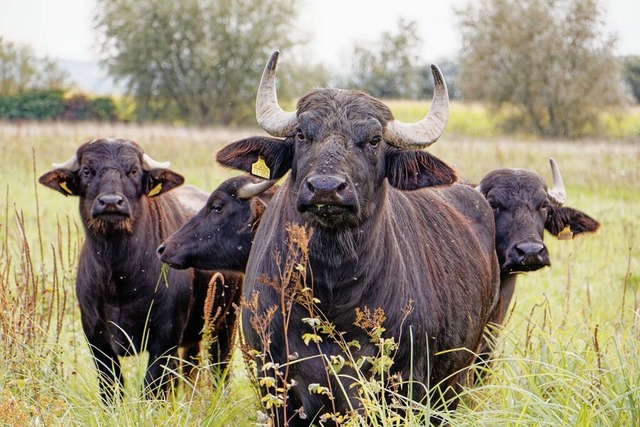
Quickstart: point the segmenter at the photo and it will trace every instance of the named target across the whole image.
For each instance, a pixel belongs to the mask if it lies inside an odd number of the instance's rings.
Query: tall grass
[[[640,425],[640,231],[640,145],[636,143],[588,140],[572,142],[513,140],[493,135],[477,138],[462,138],[449,131],[429,150],[457,167],[467,178],[477,182],[486,172],[502,166],[534,168],[550,181],[548,157],[554,157],[561,167],[568,193],[568,205],[585,211],[604,224],[597,234],[560,242],[546,235],[553,267],[519,277],[510,316],[498,340],[497,357],[483,385],[465,388],[458,411],[448,415],[452,425],[473,426],[499,425],[514,426],[542,425],[613,426]],[[82,331],[74,292],[75,266],[83,237],[77,211],[77,200],[35,185],[36,177],[49,170],[50,163],[66,160],[80,143],[102,135],[134,138],[157,160],[172,160],[172,169],[185,175],[188,182],[210,191],[233,173],[214,164],[214,152],[225,144],[258,131],[148,127],[125,125],[46,125],[0,124],[0,177],[3,184],[0,211],[0,359],[0,422],[4,425],[256,425],[260,403],[237,350],[230,380],[218,388],[205,385],[206,366],[198,371],[202,378],[193,386],[184,385],[176,397],[163,404],[143,400],[140,393],[146,356],[126,358],[122,367],[128,381],[123,404],[107,409],[100,404],[96,375]],[[402,418],[390,426],[408,422]]]

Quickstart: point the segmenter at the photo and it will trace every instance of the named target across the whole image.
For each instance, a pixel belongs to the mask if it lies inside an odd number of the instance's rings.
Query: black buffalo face
[[[111,235],[121,233],[131,233],[137,220],[141,215],[142,204],[140,199],[144,196],[153,197],[184,183],[183,177],[167,169],[168,165],[158,163],[149,158],[135,142],[121,139],[100,139],[83,144],[69,161],[41,177],[40,182],[66,195],[75,195],[80,197],[80,212],[83,218],[83,222],[91,232],[102,235]]]
[[[493,210],[496,224],[496,250],[502,271],[515,272],[533,271],[550,265],[549,254],[547,249],[543,242],[544,227],[551,208],[545,182],[536,174],[522,170],[499,170],[492,172],[484,178],[481,184],[482,191]]]
[[[257,161],[264,161],[269,169],[271,178],[279,178],[290,169],[296,208],[304,221],[312,226],[330,229],[342,229],[356,227],[371,218],[374,212],[380,212],[377,205],[385,188],[383,184],[385,178],[394,187],[404,190],[410,190],[435,185],[451,184],[457,180],[455,172],[450,166],[425,151],[403,150],[388,144],[384,136],[384,129],[392,117],[390,110],[378,100],[359,92],[330,89],[317,89],[299,101],[297,124],[290,134],[281,139],[266,137],[253,137],[228,145],[218,152],[217,159],[221,164],[250,172]]]
[[[496,250],[502,273],[513,273],[534,271],[550,265],[549,253],[543,241],[545,229],[555,236],[573,236],[585,232],[592,232],[598,229],[599,223],[588,215],[575,209],[560,206],[564,200],[559,202],[554,196],[554,190],[549,190],[544,180],[535,172],[522,169],[501,169],[488,173],[480,183],[479,189],[493,208],[496,226]],[[554,171],[554,177],[559,175],[559,171]],[[565,189],[559,179],[563,194]],[[552,159],[552,170],[556,166]]]
[[[385,177],[385,154],[388,147],[383,141],[382,133],[384,124],[392,117],[388,108],[370,97],[360,93],[325,89],[316,91],[302,99],[299,105],[299,123],[292,136],[295,154],[291,177],[295,180],[296,206],[303,219],[312,226],[344,228],[353,227],[370,218],[372,207],[365,202],[377,199],[376,190],[382,188],[382,182]]]
[[[372,217],[386,187],[383,183],[387,179],[392,186],[405,191],[440,184],[450,184],[456,180],[455,172],[446,164],[425,152],[404,148],[423,148],[435,142],[443,132],[448,113],[448,95],[442,74],[436,66],[432,67],[435,84],[432,106],[428,115],[417,123],[403,123],[395,119],[387,106],[366,94],[355,91],[331,89],[317,89],[300,99],[296,112],[285,112],[279,107],[275,90],[275,71],[279,53],[275,51],[272,55],[264,70],[257,97],[256,107],[258,123],[274,138],[254,137],[243,140],[226,147],[218,153],[217,160],[227,166],[253,173],[258,163],[263,162],[258,175],[269,179],[279,178],[291,169],[291,190],[295,195],[295,206],[302,219],[311,226],[337,230],[356,227]]]
[[[255,232],[266,205],[273,194],[272,188],[273,182],[256,182],[256,178],[244,175],[226,180],[210,195],[205,206],[193,217],[158,247],[157,253],[161,261],[176,269],[195,268],[210,270],[230,270],[244,272]]]

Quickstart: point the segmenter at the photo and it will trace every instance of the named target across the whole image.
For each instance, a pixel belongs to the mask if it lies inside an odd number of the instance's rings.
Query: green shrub
[[[64,110],[63,90],[45,90],[43,91],[34,91],[26,92],[18,96],[18,102],[19,118],[42,120],[58,118]]]
[[[118,119],[115,102],[111,97],[97,97],[88,101],[87,110],[89,117],[95,120],[102,121],[110,121],[112,122]]]

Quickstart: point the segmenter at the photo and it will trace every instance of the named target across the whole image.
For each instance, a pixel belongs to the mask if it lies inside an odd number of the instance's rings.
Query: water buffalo
[[[543,241],[545,229],[559,238],[571,238],[582,233],[596,231],[600,225],[597,221],[581,211],[567,207],[562,207],[566,200],[566,193],[560,171],[555,161],[550,159],[551,170],[554,184],[553,188],[548,188],[543,178],[536,172],[524,169],[501,169],[490,172],[481,181],[477,188],[488,201],[493,210],[496,226],[496,249],[500,267],[501,288],[499,302],[491,322],[499,325],[503,322],[513,295],[518,273],[534,271],[550,265],[549,253]],[[485,345],[483,353],[489,349]]]
[[[436,87],[430,112],[421,122],[410,124],[395,120],[387,105],[363,93],[349,90],[316,89],[299,100],[296,112],[285,112],[278,106],[275,85],[275,74],[278,52],[274,52],[263,72],[257,98],[257,121],[272,137],[258,136],[236,141],[217,153],[219,163],[269,179],[278,179],[291,170],[265,210],[247,264],[244,294],[246,299],[256,301],[256,311],[243,310],[243,333],[248,344],[265,358],[257,358],[261,374],[274,367],[279,389],[287,389],[287,400],[274,412],[275,424],[308,425],[322,415],[359,409],[355,372],[346,366],[340,374],[341,386],[335,375],[328,375],[324,361],[344,354],[344,347],[328,337],[310,344],[302,335],[315,333],[308,320],[310,310],[295,301],[283,308],[282,291],[264,282],[279,279],[285,266],[289,224],[301,224],[313,230],[308,246],[308,265],[302,268],[319,310],[346,342],[358,341],[360,348],[352,349],[354,358],[377,355],[378,348],[363,329],[354,326],[357,311],[383,309],[385,316],[383,338],[394,338],[398,343],[388,375],[402,377],[401,393],[423,402],[443,396],[449,410],[458,404],[454,397],[464,370],[471,364],[497,300],[499,283],[493,214],[486,200],[470,186],[456,184],[456,172],[441,160],[420,149],[435,142],[443,132],[448,113],[448,94],[440,69],[432,67]],[[270,320],[265,334],[253,327],[266,319]],[[265,400],[274,389],[264,386]],[[319,385],[329,392],[314,393]],[[361,368],[364,373],[372,367],[366,363]],[[293,283],[282,283],[285,289]]]
[[[182,269],[191,267],[212,270],[230,270],[244,274],[253,239],[264,210],[274,193],[273,181],[258,181],[250,175],[243,175],[226,180],[212,193],[203,208],[177,231],[168,238],[156,250],[162,262],[166,263],[173,268]]]
[[[76,291],[80,306],[83,329],[91,349],[98,372],[101,397],[105,403],[110,403],[121,394],[123,379],[118,358],[146,350],[150,354],[144,381],[145,389],[149,397],[164,396],[178,362],[178,348],[183,347],[185,357],[194,358],[197,354],[204,322],[204,302],[212,273],[198,270],[174,271],[161,272],[162,264],[155,255],[155,248],[202,207],[207,199],[207,194],[192,186],[178,187],[185,181],[182,176],[168,169],[169,163],[157,163],[133,141],[122,139],[98,139],[82,144],[67,162],[53,165],[53,169],[40,177],[39,182],[65,195],[78,196],[80,214],[86,237],[80,256],[76,281]],[[233,299],[234,290],[240,290],[242,276],[230,274],[225,276],[225,286],[220,282],[215,283],[215,296],[211,316],[215,317],[214,342],[210,349],[213,363],[227,362],[233,337],[234,317],[226,318],[225,314]]]

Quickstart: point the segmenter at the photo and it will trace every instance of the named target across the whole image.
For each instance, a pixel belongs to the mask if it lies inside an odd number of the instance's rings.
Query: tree
[[[459,85],[465,97],[487,101],[495,106],[512,106],[522,120],[541,135],[555,137],[577,137],[596,122],[598,112],[602,107],[623,104],[625,97],[621,84],[619,64],[613,55],[614,37],[603,34],[598,0],[534,0],[523,2],[516,0],[483,0],[458,11],[462,26],[463,47],[461,52]]]
[[[623,58],[624,76],[624,80],[628,86],[634,98],[636,103],[640,103],[640,55],[630,55]]]
[[[30,91],[62,90],[67,85],[68,73],[60,69],[55,62],[47,58],[37,58],[28,45],[21,45],[6,41],[0,36],[0,96],[15,96]]]
[[[295,21],[295,3],[287,0],[188,0],[177,2],[166,0],[100,0],[96,20],[98,28],[103,31],[102,50],[106,57],[104,61],[112,77],[127,82],[129,91],[135,98],[140,119],[178,118],[200,125],[238,123],[252,116],[256,89],[262,69],[271,52],[276,48],[284,50],[292,46],[290,22]]]
[[[364,91],[375,97],[386,98],[417,99],[422,97],[425,81],[420,79],[421,71],[419,49],[421,44],[421,40],[417,32],[417,21],[407,21],[400,19],[395,33],[383,32],[373,48],[368,48],[362,45],[354,46],[351,72],[344,86]]]

